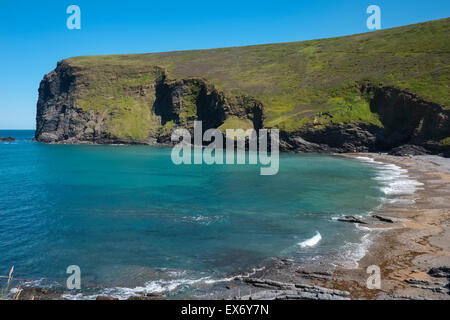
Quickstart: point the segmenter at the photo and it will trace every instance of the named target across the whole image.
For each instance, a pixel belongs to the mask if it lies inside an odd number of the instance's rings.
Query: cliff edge
[[[397,153],[434,153],[450,156],[450,40],[450,18],[419,24],[338,38],[288,43],[218,49],[145,54],[74,57],[59,62],[55,70],[46,75],[40,84],[37,111],[36,140],[47,143],[142,144],[170,144],[170,134],[177,127],[192,129],[194,120],[203,120],[203,131],[212,128],[236,128],[248,129],[279,128],[282,150],[296,152],[357,152],[393,150]]]

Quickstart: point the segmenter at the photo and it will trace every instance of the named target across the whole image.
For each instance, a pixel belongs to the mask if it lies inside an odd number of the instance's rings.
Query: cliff
[[[192,129],[193,120],[203,120],[203,130],[211,128],[279,128],[283,151],[328,152],[382,151],[390,150],[450,154],[450,95],[449,90],[450,68],[450,18],[408,26],[338,38],[288,43],[217,49],[147,54],[75,57],[59,62],[56,69],[45,76],[39,88],[36,140],[49,143],[100,143],[158,144],[170,142],[170,133],[177,127]]]

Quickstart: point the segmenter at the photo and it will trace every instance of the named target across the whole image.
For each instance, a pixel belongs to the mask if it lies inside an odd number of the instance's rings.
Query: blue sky
[[[72,0],[42,1],[0,1],[0,129],[34,129],[38,85],[43,76],[55,67],[57,61],[73,56],[118,53],[138,53],[210,48],[305,40],[366,32],[366,8],[373,4],[380,6],[382,15],[382,29],[442,18],[450,17],[450,0],[407,0],[365,1],[361,0],[267,1],[263,0],[191,1],[155,1],[151,0],[135,1]],[[67,7],[74,4],[81,8],[82,30],[70,30],[66,28]]]

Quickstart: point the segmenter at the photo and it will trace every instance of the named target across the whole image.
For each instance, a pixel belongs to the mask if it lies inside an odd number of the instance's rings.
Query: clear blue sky
[[[51,71],[59,60],[73,56],[118,53],[140,53],[209,48],[304,40],[366,32],[366,8],[372,4],[380,5],[382,14],[382,29],[442,18],[450,17],[450,0],[374,0],[370,1],[356,0],[264,1],[231,0],[221,1],[205,0],[185,1],[173,0],[165,1],[142,0],[114,1],[92,0],[22,1],[0,0],[0,129],[35,129],[35,112],[39,82],[45,74]],[[82,30],[68,30],[66,26],[66,8],[72,4],[81,7]]]

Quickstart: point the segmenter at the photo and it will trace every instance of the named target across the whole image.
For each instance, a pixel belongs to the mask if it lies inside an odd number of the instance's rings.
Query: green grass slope
[[[325,124],[332,122],[365,122],[381,125],[377,115],[370,111],[368,100],[357,90],[357,83],[366,80],[376,84],[394,86],[416,94],[424,99],[441,104],[448,110],[450,98],[450,18],[362,34],[336,38],[298,42],[204,50],[144,54],[89,56],[72,58],[67,61],[90,79],[91,87],[79,99],[81,108],[103,110],[114,106],[118,111],[116,134],[124,134],[128,131],[135,130],[134,136],[141,137],[156,121],[146,111],[150,102],[128,97],[129,87],[150,85],[158,75],[158,67],[166,70],[171,79],[199,77],[207,80],[228,95],[244,94],[253,96],[264,104],[265,127],[274,127],[290,131],[296,130],[308,123]]]

